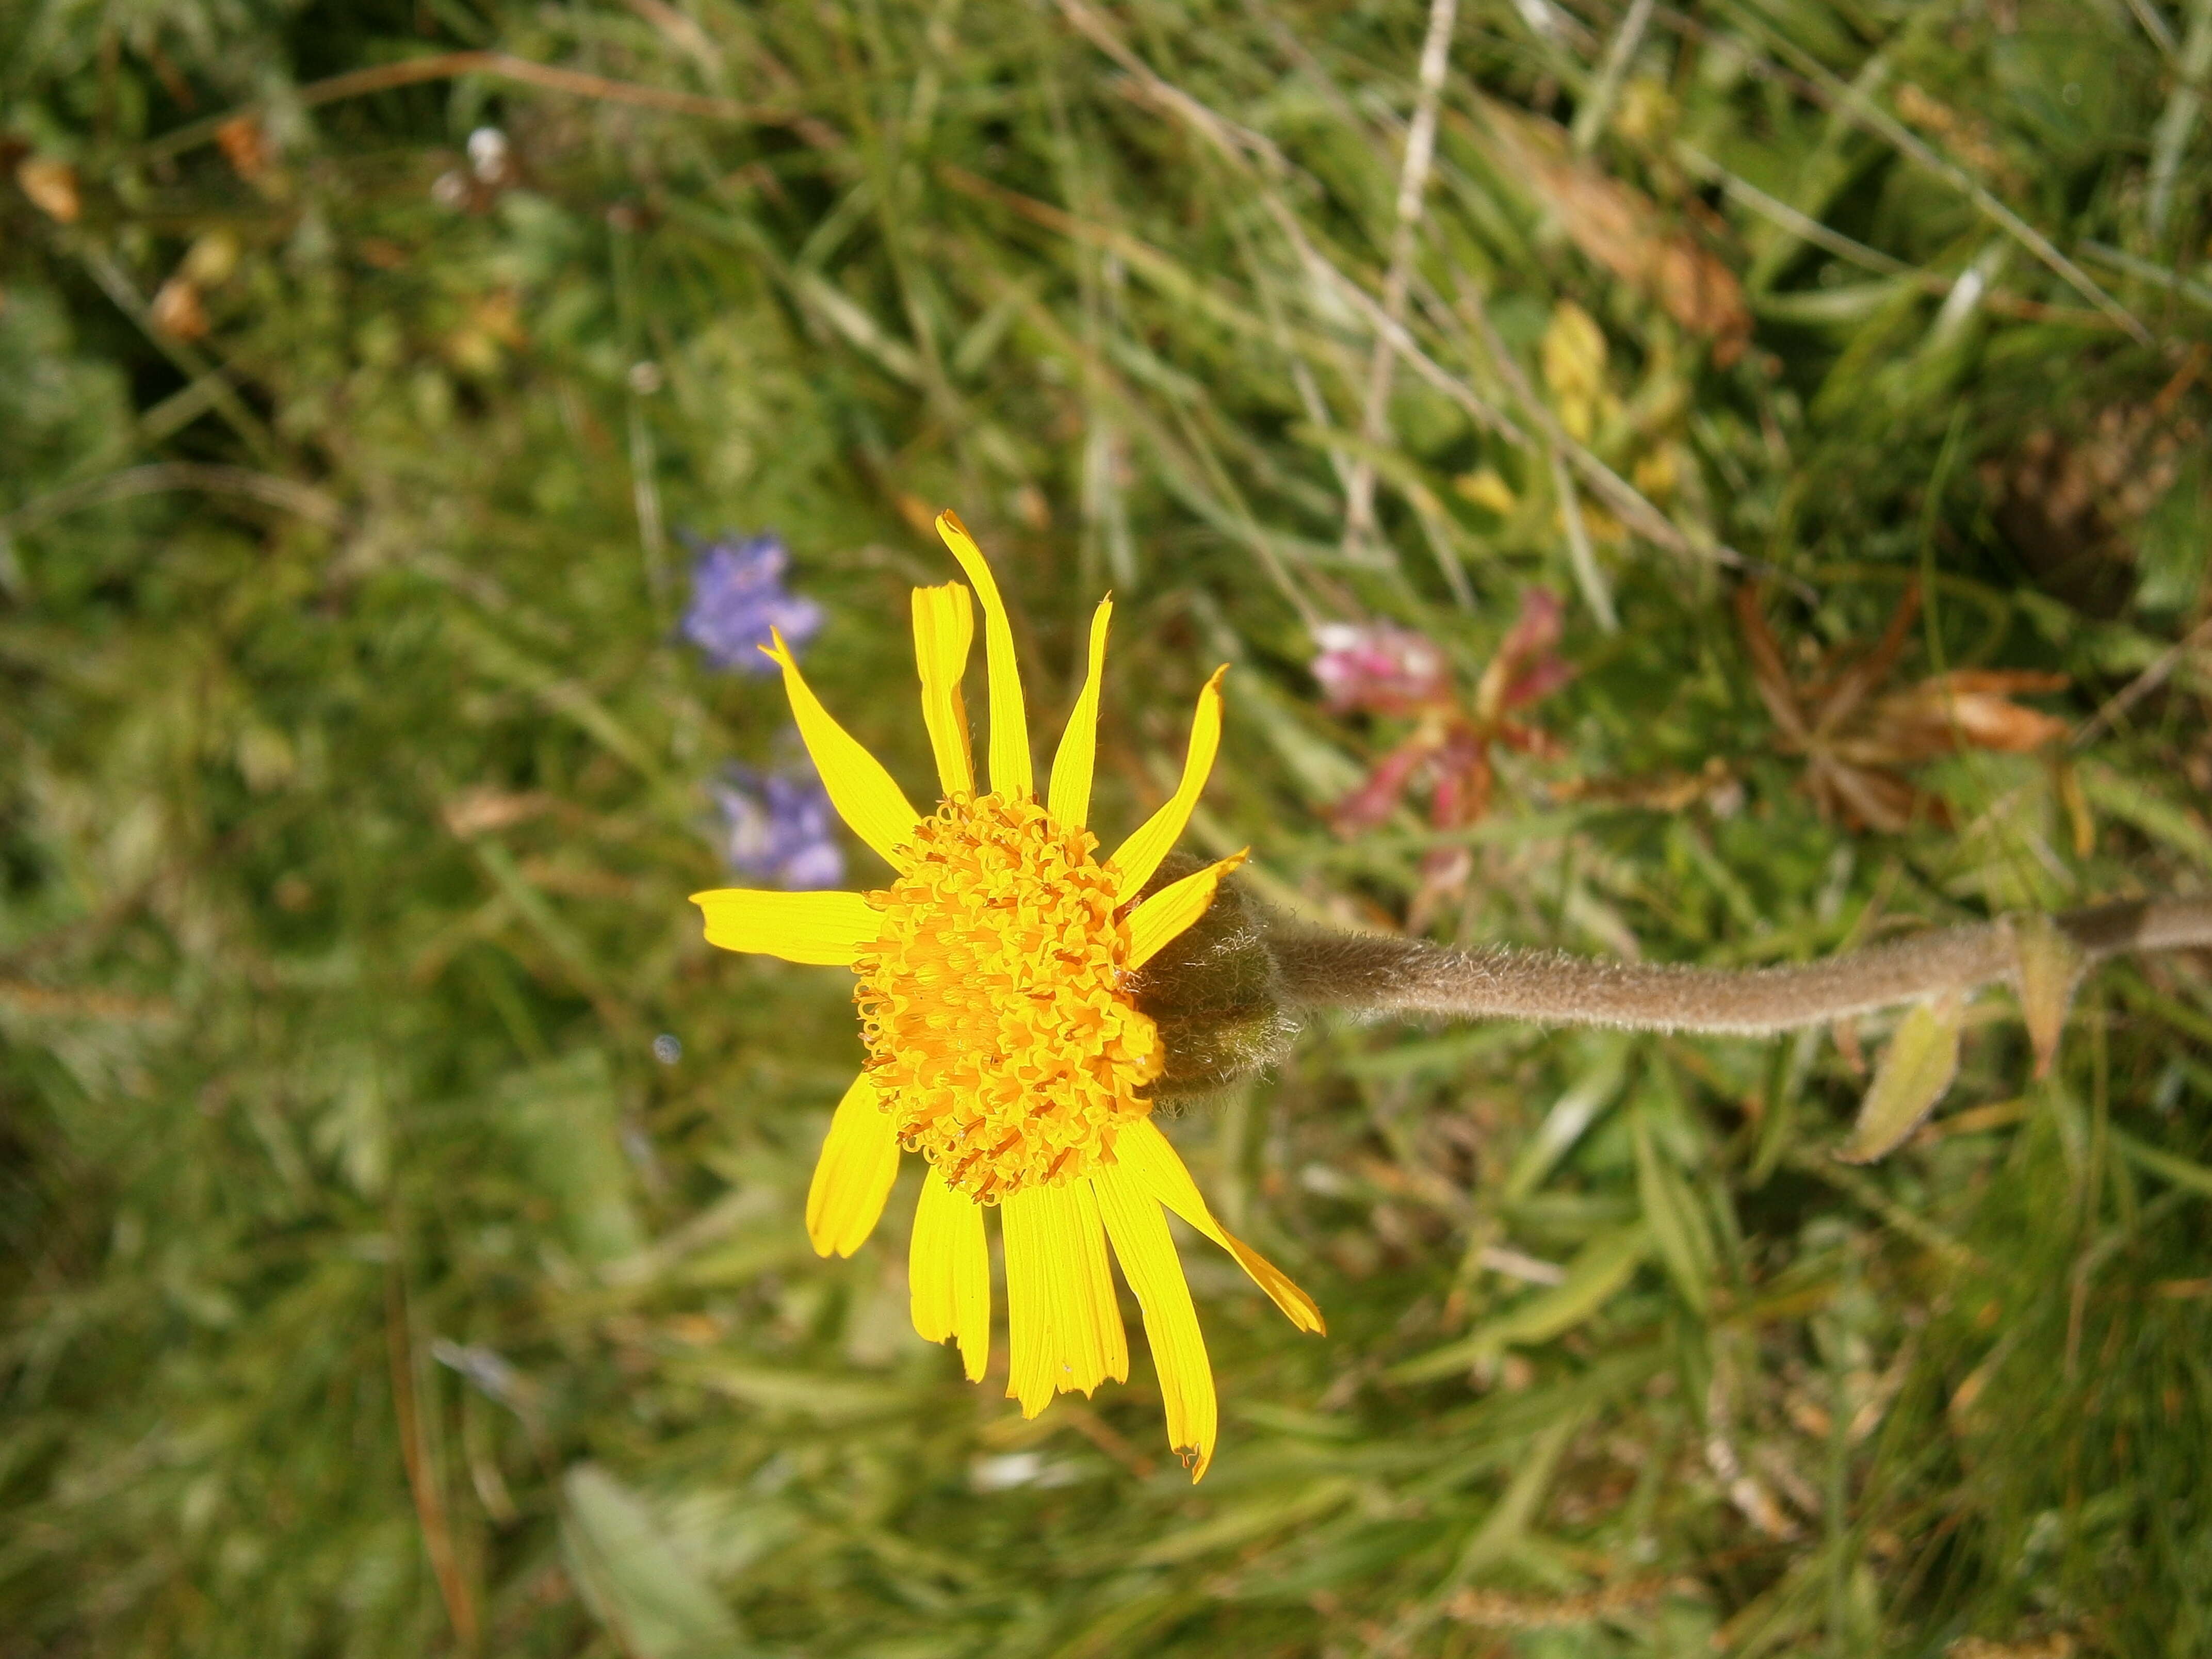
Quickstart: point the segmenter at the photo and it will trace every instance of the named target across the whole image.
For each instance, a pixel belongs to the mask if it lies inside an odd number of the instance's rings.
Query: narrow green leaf
[[[2212,1170],[2146,1144],[2114,1128],[2106,1131],[2112,1145],[2129,1163],[2173,1185],[2212,1199]]]
[[[1537,1436],[1507,1490],[1463,1547],[1451,1577],[1454,1583],[1461,1583],[1508,1554],[1528,1530],[1552,1485],[1560,1461],[1583,1416],[1580,1411],[1568,1411]]]
[[[2077,769],[2083,790],[2090,803],[2205,869],[2212,870],[2212,830],[2208,830],[2201,814],[2155,793],[2142,772],[2124,776],[2107,766],[2087,763]]]
[[[1503,1196],[1506,1204],[1519,1202],[1534,1191],[1619,1093],[1626,1077],[1632,1040],[1619,1033],[1599,1031],[1588,1034],[1582,1041],[1592,1057],[1589,1068],[1551,1108],[1538,1131],[1520,1152],[1509,1173]]]
[[[1653,1133],[1647,1113],[1640,1104],[1631,1116],[1637,1158],[1638,1194],[1644,1217],[1671,1279],[1691,1306],[1702,1314],[1710,1305],[1716,1255],[1708,1223],[1677,1167]]]
[[[2015,961],[2015,988],[2024,1020],[2037,1057],[2036,1076],[2047,1076],[2054,1058],[2071,1001],[2087,964],[2083,953],[2045,914],[2037,913],[2013,919],[2012,925]]]
[[[1230,1549],[1272,1534],[1294,1523],[1313,1522],[1354,1497],[1358,1486],[1350,1477],[1331,1477],[1315,1481],[1301,1495],[1286,1502],[1279,1496],[1229,1507],[1205,1521],[1155,1540],[1129,1557],[1130,1565],[1153,1566],[1172,1564]]]
[[[692,1563],[684,1558],[639,1497],[596,1465],[583,1463],[573,1467],[562,1480],[561,1537],[563,1553],[586,1603],[632,1659],[728,1659],[744,1650],[736,1619]]]
[[[1576,1255],[1562,1283],[1528,1298],[1456,1341],[1393,1368],[1386,1376],[1396,1382],[1420,1382],[1446,1376],[1498,1353],[1508,1346],[1542,1343],[1591,1318],[1626,1283],[1651,1244],[1648,1229],[1640,1223],[1599,1235]]]
[[[891,1415],[910,1403],[911,1395],[896,1385],[836,1374],[815,1374],[717,1359],[671,1368],[708,1389],[763,1410],[821,1422],[844,1423]]]
[[[643,1246],[643,1233],[631,1205],[629,1169],[618,1139],[613,1081],[604,1053],[589,1048],[511,1076],[501,1085],[496,1095],[500,1124],[518,1146],[528,1178],[557,1204],[562,1234],[580,1260],[597,1265],[629,1257]]]
[[[1895,1149],[1925,1120],[1951,1085],[1957,1069],[1963,1013],[1961,1000],[1953,994],[1916,1006],[1900,1023],[1883,1055],[1850,1136],[1833,1155],[1844,1163],[1870,1163]]]

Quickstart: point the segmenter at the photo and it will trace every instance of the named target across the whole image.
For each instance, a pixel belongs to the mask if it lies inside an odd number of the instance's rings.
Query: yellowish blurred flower
[[[1520,500],[1496,468],[1485,466],[1462,475],[1454,480],[1454,488],[1463,498],[1502,517],[1510,517],[1518,508]]]
[[[1008,1393],[1033,1418],[1059,1393],[1127,1379],[1128,1354],[1108,1261],[1116,1259],[1141,1309],[1163,1394],[1170,1444],[1202,1476],[1217,1439],[1217,1402],[1202,1335],[1163,1210],[1170,1210],[1229,1252],[1302,1330],[1324,1328],[1316,1304],[1272,1264],[1220,1226],[1152,1114],[1148,1087],[1163,1066],[1159,1032],[1126,989],[1130,976],[1204,913],[1241,852],[1138,898],[1182,831],[1209,773],[1220,735],[1219,672],[1201,691],[1182,781],[1173,797],[1103,861],[1086,825],[1109,600],[1097,606],[1090,632],[1087,675],[1039,799],[1008,619],[988,566],[959,520],[948,511],[934,521],[982,603],[990,713],[989,792],[978,794],[960,685],[974,635],[969,588],[956,583],[914,591],[914,623],[922,711],[944,795],[933,813],[917,813],[885,769],[826,713],[778,635],[772,647],[799,729],[839,814],[895,871],[889,886],[871,893],[720,890],[696,894],[713,945],[854,969],[869,1060],[838,1106],[809,1192],[806,1222],[817,1253],[850,1255],[876,1227],[904,1149],[928,1160],[908,1255],[912,1321],[927,1340],[957,1340],[970,1381],[985,1374],[992,1306],[983,1211],[997,1209],[1003,1235],[1011,1358]]]
[[[1672,500],[1680,483],[1681,471],[1678,446],[1666,442],[1638,456],[1632,466],[1632,482],[1639,492],[1656,503],[1663,505]]]
[[[1563,428],[1577,441],[1589,442],[1602,417],[1617,405],[1606,380],[1607,344],[1601,329],[1589,313],[1569,300],[1558,302],[1540,344],[1542,373]]]

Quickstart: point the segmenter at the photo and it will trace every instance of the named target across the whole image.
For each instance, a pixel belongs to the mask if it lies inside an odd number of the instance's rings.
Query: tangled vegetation
[[[1202,1486],[1163,1453],[1153,1372],[1029,1421],[908,1328],[905,1177],[875,1243],[820,1261],[802,1224],[809,1171],[860,1053],[846,972],[711,951],[685,899],[744,861],[881,872],[814,816],[776,684],[708,647],[694,587],[774,533],[811,684],[919,799],[933,758],[912,691],[908,590],[950,579],[930,520],[956,506],[993,556],[1032,698],[1056,720],[1083,685],[1091,604],[1115,592],[1091,820],[1110,846],[1173,791],[1198,689],[1228,661],[1221,758],[1182,843],[1279,916],[1343,927],[1725,969],[1796,963],[1921,932],[2211,884],[2209,0],[23,0],[0,27],[0,1655],[1021,1656],[2212,1655],[2212,963],[2201,951],[2116,958],[2086,977],[2053,1056],[2000,989],[1961,1006],[1956,1075],[1941,1111],[1877,1163],[1839,1161],[1891,1017],[1767,1038],[1318,1019],[1268,1073],[1179,1107],[1165,1127],[1218,1214],[1315,1295],[1328,1337],[1293,1331],[1224,1256],[1185,1253],[1221,1398],[1221,1443]]]

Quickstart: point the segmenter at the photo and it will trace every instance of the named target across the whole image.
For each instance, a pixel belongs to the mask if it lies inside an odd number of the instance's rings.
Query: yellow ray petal
[[[1051,770],[1048,803],[1048,814],[1062,824],[1082,827],[1086,822],[1093,774],[1103,657],[1112,606],[1110,595],[1097,607],[1090,630],[1086,679],[1078,700],[1071,712]]]
[[[925,1176],[910,1236],[908,1273],[910,1316],[916,1333],[930,1343],[942,1342],[952,1335],[955,1323],[952,1285],[955,1248],[953,1232],[955,1219],[950,1203],[968,1202],[945,1184],[938,1170],[932,1165]]]
[[[1055,1344],[1051,1300],[1051,1264],[1042,1211],[1050,1188],[1025,1188],[1008,1195],[1000,1205],[1006,1267],[1011,1360],[1006,1396],[1018,1401],[1024,1418],[1035,1418],[1049,1401],[1054,1390],[1051,1354]]]
[[[1047,1355],[1057,1391],[1091,1394],[1105,1379],[1127,1380],[1127,1347],[1108,1265],[1104,1237],[1095,1197],[1086,1182],[1075,1182],[1064,1188],[1041,1189],[1046,1196],[1037,1211],[1043,1217],[1051,1279],[1055,1352]]]
[[[1029,799],[1035,792],[1022,688],[1007,615],[994,578],[975,543],[957,515],[948,509],[937,518],[936,528],[972,583],[984,611],[990,725],[988,747],[991,788],[1008,799]]]
[[[1044,1364],[1057,1393],[1082,1390],[1087,1396],[1103,1378],[1103,1364],[1096,1328],[1087,1317],[1088,1285],[1067,1188],[1038,1188],[1034,1209],[1042,1244],[1051,1316]]]
[[[1182,775],[1176,793],[1121,845],[1106,862],[1117,872],[1116,902],[1126,902],[1139,890],[1181,835],[1205,785],[1218,749],[1221,728],[1220,682],[1228,670],[1225,664],[1210,678],[1200,695]]]
[[[878,1092],[864,1072],[849,1087],[837,1107],[810,1186],[805,1218],[810,1238],[818,1255],[850,1256],[866,1240],[878,1222],[896,1175],[899,1153],[893,1118],[880,1108]]]
[[[1190,1458],[1194,1482],[1204,1474],[1213,1451],[1217,1431],[1217,1399],[1203,1339],[1182,1267],[1170,1235],[1159,1202],[1129,1169],[1109,1165],[1095,1170],[1090,1180],[1115,1254],[1139,1304],[1162,1393],[1170,1449]]]
[[[1131,952],[1127,965],[1133,969],[1140,967],[1203,915],[1211,904],[1218,882],[1239,866],[1249,855],[1249,848],[1164,886],[1145,899],[1130,915]]]
[[[694,893],[690,901],[702,908],[707,942],[726,950],[773,955],[792,962],[848,966],[876,941],[881,917],[860,894],[840,891],[786,891],[726,889]]]
[[[1109,1376],[1125,1381],[1128,1355],[1105,1256],[1105,1243],[1096,1206],[1076,1182],[1064,1188],[1024,1188],[1003,1201],[1008,1265],[1010,1328],[1023,1316],[1012,1288],[1018,1271],[1034,1281],[1030,1299],[1039,1304],[1043,1316],[1033,1341],[1013,1335],[1018,1373],[1010,1382],[1009,1393],[1022,1400],[1024,1414],[1033,1416],[1054,1391],[1091,1393]]]
[[[1091,1302],[1106,1354],[1106,1374],[1116,1382],[1128,1382],[1128,1332],[1121,1328],[1121,1299],[1115,1296],[1103,1217],[1099,1217],[1099,1200],[1088,1182],[1074,1182],[1067,1188],[1075,1196],[1075,1217],[1084,1231],[1084,1249],[1091,1266]]]
[[[775,633],[773,647],[762,648],[781,667],[785,689],[799,732],[834,807],[859,836],[896,866],[904,867],[898,849],[910,840],[919,816],[882,764],[830,715],[805,681],[779,633]]]
[[[988,1360],[989,1333],[989,1268],[981,1206],[948,1184],[934,1165],[926,1176],[910,1241],[909,1276],[911,1315],[916,1331],[926,1340],[935,1343],[957,1336],[968,1381],[981,1381]]]
[[[1213,1217],[1178,1154],[1149,1117],[1126,1121],[1118,1131],[1114,1150],[1119,1163],[1161,1203],[1231,1254],[1300,1330],[1324,1334],[1326,1325],[1313,1299],[1264,1257],[1221,1227]]]
[[[975,793],[972,754],[962,684],[974,633],[969,590],[956,582],[913,590],[913,606],[916,660],[921,682],[922,710],[945,796]]]

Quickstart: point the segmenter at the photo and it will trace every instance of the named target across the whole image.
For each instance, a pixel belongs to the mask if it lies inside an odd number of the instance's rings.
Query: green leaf
[[[2085,955],[2048,915],[2039,913],[2012,919],[2015,964],[2015,988],[2024,1019],[2037,1058],[2036,1076],[2048,1076],[2071,1002],[2087,964]]]
[[[677,1368],[677,1373],[720,1394],[764,1411],[821,1422],[844,1423],[893,1415],[909,1404],[911,1396],[894,1384],[835,1373],[821,1374],[746,1364],[716,1358]]]
[[[1638,1194],[1644,1217],[1669,1275],[1686,1301],[1701,1314],[1709,1307],[1717,1256],[1708,1223],[1677,1166],[1655,1135],[1646,1109],[1640,1103],[1630,1116],[1637,1158]]]
[[[2142,773],[2124,776],[2106,766],[2086,763],[2077,771],[2084,793],[2092,804],[2203,868],[2212,871],[2212,830],[2207,830],[2201,813],[2179,805],[2154,791]]]
[[[632,1659],[717,1659],[744,1651],[735,1616],[665,1533],[639,1497],[596,1465],[583,1462],[570,1468],[562,1480],[561,1537],[563,1552],[584,1600]]]
[[[1293,1524],[1311,1523],[1356,1496],[1358,1484],[1349,1477],[1332,1476],[1314,1480],[1299,1496],[1286,1502],[1279,1496],[1226,1507],[1201,1522],[1166,1534],[1143,1547],[1128,1559],[1131,1565],[1156,1566],[1186,1561],[1231,1549],[1273,1534]]]
[[[1534,1438],[1507,1490],[1461,1552],[1452,1576],[1455,1581],[1463,1580],[1505,1556],[1528,1531],[1552,1485],[1560,1461],[1583,1416],[1579,1411],[1565,1413]]]
[[[1516,1203],[1531,1194],[1616,1097],[1626,1079],[1633,1042],[1623,1034],[1602,1030],[1583,1035],[1580,1043],[1592,1057],[1588,1070],[1553,1104],[1534,1137],[1524,1146],[1508,1175],[1503,1195],[1505,1203]]]
[[[629,1167],[618,1139],[613,1081],[604,1053],[592,1047],[506,1079],[497,1091],[501,1124],[520,1146],[529,1179],[557,1203],[563,1236],[580,1260],[597,1265],[631,1255],[643,1244],[642,1231],[630,1204]]]
[[[1955,994],[1917,1005],[1900,1023],[1883,1055],[1850,1136],[1833,1155],[1846,1163],[1870,1163],[1895,1149],[1925,1120],[1949,1087],[1957,1071],[1964,1005]]]
[[[1562,1283],[1521,1303],[1453,1343],[1395,1367],[1386,1375],[1394,1382],[1419,1382],[1446,1376],[1498,1353],[1508,1346],[1539,1344],[1566,1332],[1594,1316],[1628,1280],[1650,1246],[1650,1231],[1641,1223],[1599,1235],[1575,1255]]]
[[[2129,1163],[2179,1188],[2212,1199],[2212,1169],[2152,1146],[2116,1129],[2106,1130],[2113,1146]]]

